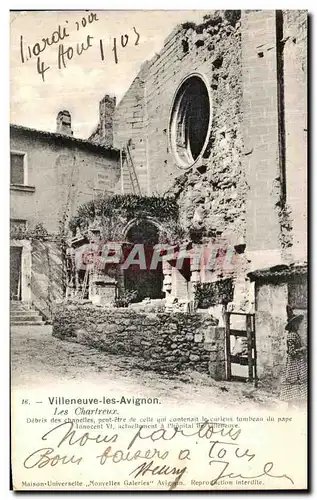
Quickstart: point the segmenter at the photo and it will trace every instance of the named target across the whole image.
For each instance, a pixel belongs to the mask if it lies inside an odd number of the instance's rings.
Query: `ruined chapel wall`
[[[133,155],[142,157],[142,174],[140,178],[144,193],[175,194],[179,202],[181,223],[190,236],[195,233],[217,243],[233,245],[245,243],[251,264],[250,270],[275,265],[288,260],[306,260],[307,183],[307,98],[307,12],[303,11],[248,10],[241,12],[241,20],[237,11],[219,11],[210,19],[199,25],[188,23],[175,29],[165,41],[163,48],[153,59],[145,64],[139,76],[144,84],[140,93],[134,82],[117,108],[117,128],[128,139],[133,131],[136,140]],[[174,96],[182,81],[193,72],[203,75],[208,84],[212,105],[212,122],[208,145],[200,161],[184,170],[177,165],[169,139],[169,125]],[[138,94],[139,115],[132,117],[129,130],[125,124],[135,92]],[[284,179],[286,184],[286,202],[284,207],[281,201]],[[285,173],[283,181],[281,172],[282,154],[285,155]],[[283,154],[281,147],[281,134],[285,141]],[[284,131],[279,130],[279,125],[284,122]]]
[[[242,11],[242,32],[243,116],[243,128],[245,151],[243,158],[247,181],[249,188],[246,207],[247,233],[247,245],[252,269],[267,267],[294,260],[302,260],[306,254],[307,186],[307,111],[306,106],[307,82],[307,35],[306,31],[307,15],[305,11],[254,11]]]
[[[265,11],[265,18],[262,11],[244,11],[242,15],[243,71],[243,123],[245,147],[244,164],[249,189],[246,209],[247,227],[247,246],[254,268],[265,267],[279,263],[280,255],[279,232],[279,224],[277,206],[280,200],[280,183],[278,109],[277,61],[276,46],[276,11]]]
[[[146,145],[148,164],[148,193],[156,193],[162,194],[169,189],[179,197],[182,223],[186,230],[192,227],[205,232],[210,237],[224,237],[227,241],[236,243],[244,240],[244,219],[243,208],[245,200],[246,188],[241,162],[242,140],[242,97],[240,22],[238,16],[228,19],[222,14],[204,25],[196,26],[189,23],[175,30],[165,41],[164,47],[159,54],[148,63],[144,78],[145,82],[144,100],[148,126],[148,141]],[[212,120],[208,145],[199,164],[199,171],[194,167],[184,170],[178,166],[171,150],[169,139],[169,124],[174,96],[182,81],[192,73],[202,75],[207,83],[212,105]],[[117,107],[117,117],[122,116],[123,121],[120,127],[124,127],[125,112],[129,107],[128,102],[134,91],[133,85]],[[143,149],[143,145],[137,144],[135,154]],[[175,178],[180,179],[174,188]]]
[[[141,71],[132,83],[127,94],[124,97],[115,110],[113,126],[114,142],[114,146],[119,149],[125,148],[131,139],[130,150],[136,174],[138,178],[142,194],[147,196],[148,192],[147,157],[146,147],[147,135],[147,127],[145,101],[145,69]],[[122,177],[121,181],[123,194],[133,193],[129,172],[126,165],[124,163],[122,173]]]
[[[293,260],[298,260],[302,261],[307,259],[307,139],[308,130],[307,115],[307,25],[307,10],[286,10],[282,12],[283,24],[283,32],[284,46],[283,50],[284,62],[284,91],[285,107],[286,177],[286,205],[289,212],[290,225],[292,232],[292,249],[290,257]]]

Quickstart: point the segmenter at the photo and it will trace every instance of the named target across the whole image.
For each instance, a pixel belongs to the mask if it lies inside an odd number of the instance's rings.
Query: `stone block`
[[[199,355],[191,354],[189,356],[190,361],[191,361],[195,362],[200,360],[200,356]]]
[[[203,334],[201,333],[196,333],[194,336],[194,341],[197,342],[202,342],[203,340]]]
[[[151,346],[151,342],[143,340],[142,341],[141,339],[140,344],[146,347],[150,347]]]
[[[219,348],[216,344],[212,343],[204,343],[204,349],[207,351],[212,352],[216,352],[220,349]]]
[[[220,339],[225,338],[225,331],[224,327],[212,326],[210,326],[205,332],[205,342],[210,343],[216,340]]]
[[[214,362],[218,360],[218,352],[214,351],[211,351],[209,355],[209,361]]]
[[[208,365],[208,371],[211,377],[216,380],[225,380],[226,376],[225,361],[221,362],[222,363],[218,362],[210,361]]]
[[[167,356],[165,359],[165,361],[172,362],[176,361],[177,357],[176,359],[176,356]]]

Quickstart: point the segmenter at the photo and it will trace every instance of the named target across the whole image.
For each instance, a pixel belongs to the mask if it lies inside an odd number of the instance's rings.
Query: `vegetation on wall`
[[[280,228],[279,240],[280,240],[281,247],[283,250],[292,247],[293,243],[292,238],[292,228],[293,224],[292,213],[290,206],[286,204],[285,205],[280,202],[279,201],[276,205],[277,212]]]
[[[97,227],[104,231],[102,237],[111,240],[117,233],[118,225],[124,225],[131,220],[135,219],[142,226],[148,219],[152,219],[161,224],[159,231],[158,242],[164,244],[180,244],[190,240],[196,243],[200,243],[211,238],[215,238],[217,234],[203,225],[198,228],[193,226],[186,229],[182,226],[179,220],[179,214],[178,195],[177,191],[164,197],[156,196],[142,196],[130,194],[126,195],[116,195],[112,197],[100,197],[94,200],[90,200],[79,207],[76,215],[69,221],[69,228],[74,236],[77,229],[84,233],[88,230],[90,225],[96,223]],[[179,182],[180,190],[182,186],[182,182],[177,179],[176,184]]]
[[[233,280],[229,278],[220,281],[208,283],[197,283],[195,290],[195,301],[198,308],[206,309],[212,306],[222,304],[226,304],[233,301],[233,293],[234,289],[233,284]]]
[[[174,221],[178,219],[178,204],[174,197],[170,196],[163,197],[157,196],[151,196],[147,197],[131,194],[127,195],[116,195],[112,197],[100,197],[85,203],[78,208],[77,215],[70,220],[69,227],[74,235],[77,228],[84,230],[88,229],[90,223],[94,222],[97,218],[101,218],[106,224],[115,226],[120,218],[122,218],[127,221],[131,220],[135,218],[140,220],[147,217],[154,218],[159,221]]]
[[[125,308],[129,306],[133,302],[137,301],[138,295],[138,291],[134,290],[126,290],[121,292],[119,296],[115,299],[113,305],[118,308],[125,307]]]
[[[184,30],[193,29],[197,34],[201,34],[205,30],[209,28],[220,24],[226,21],[234,27],[236,23],[241,17],[241,10],[229,10],[221,11],[217,10],[212,14],[208,14],[203,17],[203,22],[197,25],[196,23],[192,22],[186,22],[181,25]]]
[[[182,228],[179,222],[174,220],[168,221],[168,227],[165,229],[161,229],[159,233],[159,243],[173,245],[182,243],[189,240],[188,234],[184,228]]]
[[[33,229],[29,230],[22,226],[17,227],[13,225],[10,229],[10,238],[20,240],[24,239],[25,240],[30,240],[35,239],[39,241],[45,241],[52,238],[51,236],[43,225],[42,223],[38,223]]]

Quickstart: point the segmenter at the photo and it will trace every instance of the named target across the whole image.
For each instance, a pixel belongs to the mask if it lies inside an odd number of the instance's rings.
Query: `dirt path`
[[[273,408],[278,404],[276,398],[264,391],[242,383],[232,382],[216,382],[206,375],[191,371],[175,377],[161,375],[150,371],[144,372],[138,368],[138,362],[135,358],[108,354],[86,346],[57,339],[51,336],[51,326],[39,327],[11,327],[11,354],[12,386],[22,385],[28,387],[38,384],[38,380],[45,377],[45,384],[61,381],[65,382],[72,381],[99,384],[114,389],[119,393],[139,394],[145,397],[154,395],[167,401],[188,404],[199,402],[224,407],[236,406],[248,408]]]

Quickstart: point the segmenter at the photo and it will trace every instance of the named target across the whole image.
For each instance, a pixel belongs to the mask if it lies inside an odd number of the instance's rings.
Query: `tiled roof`
[[[248,273],[248,277],[253,281],[280,281],[286,278],[289,278],[294,276],[303,275],[307,274],[307,263],[301,263],[303,264],[280,265],[274,266],[269,268],[261,269]]]
[[[32,128],[14,124],[10,124],[10,132],[16,131],[22,134],[32,134],[37,135],[44,138],[52,139],[57,141],[61,141],[66,144],[72,145],[97,152],[110,156],[117,158],[119,158],[119,150],[115,148],[111,147],[105,147],[99,144],[93,143],[92,141],[78,138],[64,134],[55,133],[55,132],[44,131]]]

